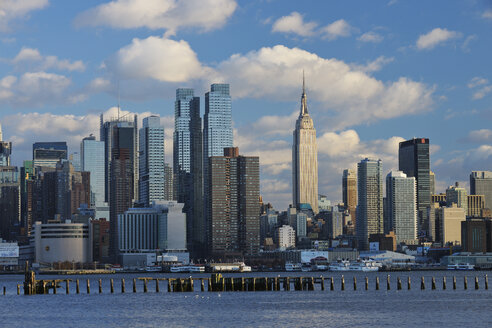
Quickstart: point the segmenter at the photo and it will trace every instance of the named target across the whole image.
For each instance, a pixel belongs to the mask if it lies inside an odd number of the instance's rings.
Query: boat
[[[299,263],[286,262],[285,265],[285,271],[290,272],[297,272],[301,271],[301,264]]]
[[[159,265],[153,265],[149,266],[146,266],[145,271],[148,272],[160,272],[162,271],[162,267]]]
[[[353,271],[370,272],[374,272],[379,271],[379,269],[381,265],[380,263],[373,260],[359,260],[361,261],[352,262],[350,263],[348,272],[349,271]]]
[[[456,264],[449,264],[447,267],[448,270],[475,270],[475,266],[471,264],[467,263],[460,263]]]
[[[250,266],[246,266],[244,262],[237,262],[235,263],[219,263],[211,264],[210,267],[213,273],[214,272],[251,272],[252,270]]]
[[[205,272],[205,268],[204,266],[194,265],[176,265],[170,267],[170,272],[173,273],[201,273]]]
[[[333,262],[329,264],[329,270],[332,271],[349,271],[350,262],[346,260],[338,260],[337,262]]]

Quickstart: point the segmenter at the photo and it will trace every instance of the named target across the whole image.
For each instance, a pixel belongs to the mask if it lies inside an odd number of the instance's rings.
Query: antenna
[[[303,95],[305,92],[305,79],[304,68],[303,71]]]
[[[120,119],[120,83],[118,79],[118,106],[117,104],[118,110],[118,123]]]

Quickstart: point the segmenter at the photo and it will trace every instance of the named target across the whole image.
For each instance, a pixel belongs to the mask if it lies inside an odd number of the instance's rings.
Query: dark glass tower
[[[399,170],[405,173],[409,177],[415,177],[417,188],[417,198],[418,226],[419,232],[428,233],[427,210],[430,206],[431,195],[430,184],[430,163],[429,142],[429,138],[415,138],[399,143]]]

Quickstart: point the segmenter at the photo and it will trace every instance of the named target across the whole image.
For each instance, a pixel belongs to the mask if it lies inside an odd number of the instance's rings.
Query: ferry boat
[[[285,265],[285,270],[288,272],[297,272],[301,271],[301,264],[299,263],[286,262]]]
[[[162,271],[162,267],[159,265],[149,265],[151,266],[146,266],[145,271],[148,272],[160,272]]]
[[[373,260],[362,260],[355,262],[351,262],[349,266],[349,271],[374,272],[379,271],[379,269],[381,265],[380,263]]]
[[[170,272],[173,273],[201,273],[205,272],[205,268],[204,266],[196,265],[176,265],[170,267]]]
[[[338,260],[337,262],[333,262],[329,264],[329,270],[332,271],[349,271],[350,262],[346,260]]]
[[[220,263],[210,264],[210,267],[213,272],[251,272],[252,270],[250,266],[246,266],[244,262],[238,262],[236,263]]]
[[[457,264],[449,264],[447,267],[448,270],[475,270],[475,266],[471,264],[467,263],[461,263]]]

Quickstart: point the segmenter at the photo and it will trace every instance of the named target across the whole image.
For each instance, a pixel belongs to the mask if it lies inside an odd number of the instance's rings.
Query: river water
[[[143,282],[138,282],[138,293],[132,293],[131,279],[138,277],[189,277],[189,275],[165,274],[121,274],[94,276],[69,276],[68,278],[81,280],[80,288],[81,294],[76,295],[74,281],[70,286],[70,294],[66,296],[64,288],[60,288],[57,295],[16,296],[16,285],[24,280],[22,275],[0,275],[0,288],[6,287],[7,295],[0,295],[0,327],[269,327],[472,327],[492,327],[492,286],[484,290],[484,275],[488,272],[461,272],[438,271],[434,272],[412,272],[390,273],[391,289],[387,291],[386,282],[387,273],[345,273],[346,290],[341,292],[341,273],[249,273],[242,276],[314,276],[335,277],[335,291],[330,291],[328,279],[325,283],[326,291],[321,291],[318,284],[315,291],[243,292],[199,292],[200,284],[195,284],[196,293],[168,293],[166,282],[160,282],[160,293],[155,293],[155,282],[149,282],[149,293],[143,293]],[[126,279],[126,293],[121,295],[120,278]],[[42,275],[37,279],[61,279],[65,277]],[[98,295],[98,278],[103,280],[103,293]],[[420,278],[425,276],[426,290],[420,290]],[[437,290],[431,290],[431,276],[436,278]],[[457,290],[452,289],[452,275],[457,276]],[[369,276],[369,291],[364,290],[364,277]],[[90,279],[91,295],[86,294],[86,279]],[[402,279],[403,290],[397,290],[397,276]],[[110,293],[110,278],[114,279],[115,294]],[[447,277],[447,290],[442,289],[442,276]],[[474,276],[479,276],[479,290],[475,290]],[[406,282],[409,275],[412,281],[412,288],[408,291]],[[353,291],[353,276],[357,277],[358,289]],[[380,290],[375,290],[376,275],[380,280]],[[464,290],[464,275],[468,278],[468,289]],[[193,277],[209,277],[209,274],[200,274]]]

